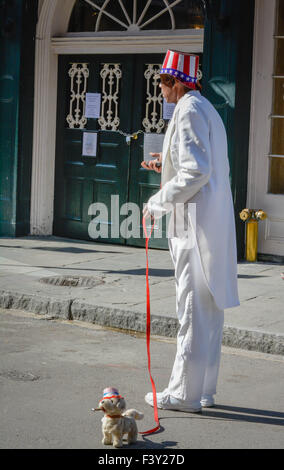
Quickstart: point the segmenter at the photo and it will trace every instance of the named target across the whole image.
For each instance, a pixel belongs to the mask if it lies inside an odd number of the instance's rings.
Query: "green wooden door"
[[[80,128],[80,123],[73,123],[73,128],[67,121],[67,116],[73,113],[74,120],[76,120],[76,106],[78,109],[77,118],[83,118],[82,101],[77,103],[70,114],[70,106],[72,91],[84,93],[84,88],[87,84],[86,92],[101,92],[100,68],[102,62],[113,63],[113,57],[87,56],[68,56],[59,58],[58,105],[56,164],[55,210],[54,231],[56,235],[90,240],[90,223],[97,214],[99,223],[98,230],[104,234],[107,228],[107,235],[98,239],[106,242],[110,241],[109,234],[111,230],[111,195],[118,195],[122,204],[127,201],[128,170],[130,157],[130,148],[121,134],[110,131],[98,132],[97,157],[82,156],[83,133],[100,130],[97,119],[88,119],[87,124]],[[124,79],[120,84],[120,110],[121,128],[129,131],[131,120],[129,113],[129,84],[132,85],[133,65],[131,59],[125,56],[115,58],[123,71]],[[87,77],[75,75],[72,89],[71,76],[73,70],[83,68],[86,63]],[[92,205],[97,202],[105,204],[108,212],[98,211]],[[119,235],[111,239],[112,242],[123,243],[122,239]],[[76,83],[80,80],[81,84]]]
[[[81,56],[65,56],[59,58],[58,103],[54,221],[54,235],[74,238],[141,246],[145,245],[141,221],[141,214],[135,218],[129,203],[136,204],[142,209],[144,202],[160,188],[160,175],[142,169],[144,134],[140,132],[137,139],[128,141],[124,135],[146,130],[142,123],[145,118],[147,96],[147,81],[145,77],[145,71],[155,64],[161,64],[164,55],[132,55],[114,56],[101,55]],[[116,112],[119,119],[119,125],[115,129],[103,125],[100,119],[88,119],[86,123],[80,121],[83,117],[82,107],[84,102],[80,98],[84,92],[93,93],[109,93],[105,106],[101,111],[106,121],[109,117],[114,119]],[[82,156],[82,146],[83,134],[97,132],[98,143],[96,157]],[[104,81],[102,69],[114,68],[116,63],[122,77],[109,76]],[[165,229],[161,237],[153,239],[151,247],[166,248]],[[80,77],[74,76],[72,85],[72,73],[81,68]],[[148,113],[151,118],[153,109],[149,105]],[[109,101],[114,97],[115,101],[109,109]],[[71,123],[66,117],[72,113]],[[131,236],[133,231],[135,225],[136,236]],[[73,104],[70,105],[73,90]],[[156,132],[154,126],[149,132]],[[155,93],[161,93],[158,88]],[[97,204],[104,204],[103,208]]]

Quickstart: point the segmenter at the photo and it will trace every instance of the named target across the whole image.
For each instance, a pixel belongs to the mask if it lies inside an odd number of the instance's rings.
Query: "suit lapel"
[[[163,160],[162,158],[163,164],[164,164],[169,155],[169,151],[171,140],[172,137],[176,127],[176,116],[179,109],[184,101],[185,100],[190,97],[190,93],[186,93],[179,101],[176,106],[171,120],[168,127],[167,131],[165,135],[164,143],[163,148]]]
[[[164,164],[167,157],[169,153],[169,151],[171,139],[175,129],[175,114],[174,114],[169,124],[167,131],[165,135],[163,147],[163,155],[162,159],[163,163]]]
[[[170,145],[172,137],[176,127],[175,112],[169,124],[165,137],[164,141],[162,159],[162,173],[161,178],[162,186],[164,186],[164,183],[169,179],[172,172],[172,164],[170,156]]]
[[[184,95],[179,101],[176,106],[171,120],[168,127],[165,137],[164,141],[162,159],[162,187],[169,178],[171,174],[172,176],[173,170],[172,163],[170,157],[170,146],[172,137],[176,128],[177,120],[177,114],[183,102],[190,97],[191,92]]]

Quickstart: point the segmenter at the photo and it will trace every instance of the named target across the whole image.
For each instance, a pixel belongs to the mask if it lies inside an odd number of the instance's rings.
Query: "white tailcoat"
[[[162,188],[148,202],[148,209],[157,219],[169,211],[166,203],[196,203],[196,229],[191,219],[191,229],[196,242],[193,248],[197,251],[208,287],[213,296],[218,307],[222,310],[239,305],[237,282],[237,260],[235,219],[229,175],[229,168],[226,131],[221,118],[211,103],[197,91],[190,91],[179,100],[170,123],[164,140],[162,160]]]

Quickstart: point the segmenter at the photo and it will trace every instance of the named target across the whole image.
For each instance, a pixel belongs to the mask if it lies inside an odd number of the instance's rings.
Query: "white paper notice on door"
[[[85,117],[88,118],[98,119],[100,117],[101,113],[101,94],[99,93],[86,93]]]
[[[161,153],[163,148],[164,134],[149,133],[145,133],[144,136],[144,161],[148,162],[154,158],[156,158],[148,154],[152,153]]]
[[[165,99],[163,101],[163,119],[165,120],[169,120],[172,118],[175,108],[176,104],[174,103],[167,103]]]
[[[97,156],[97,133],[85,132],[83,134],[83,143],[82,156],[95,157]]]

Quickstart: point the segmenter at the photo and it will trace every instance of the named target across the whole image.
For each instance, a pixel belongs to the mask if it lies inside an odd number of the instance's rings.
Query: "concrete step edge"
[[[0,290],[0,308],[7,309],[23,310],[50,318],[85,321],[102,326],[137,332],[145,333],[146,329],[146,314],[138,312],[97,305],[88,304],[78,299],[58,299],[36,294],[26,294],[18,292],[4,290]],[[284,355],[284,335],[228,325],[224,324],[223,345],[231,347],[277,355]],[[155,335],[175,338],[178,331],[179,324],[176,318],[151,315],[151,333]]]

